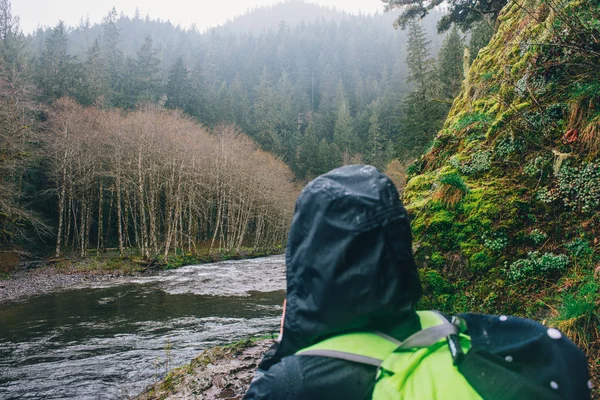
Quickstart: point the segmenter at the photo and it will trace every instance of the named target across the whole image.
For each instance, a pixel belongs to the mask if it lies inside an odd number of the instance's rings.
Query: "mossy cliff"
[[[500,16],[498,30],[488,47],[481,51],[471,67],[461,94],[455,101],[444,127],[437,136],[430,150],[409,168],[409,180],[402,197],[413,219],[416,255],[420,263],[426,294],[420,307],[454,312],[472,311],[526,316],[560,327],[588,352],[596,377],[599,369],[600,241],[600,3],[596,1],[554,0],[510,1]]]

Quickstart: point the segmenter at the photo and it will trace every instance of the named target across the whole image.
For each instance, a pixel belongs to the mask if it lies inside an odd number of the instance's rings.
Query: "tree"
[[[95,40],[93,45],[89,49],[87,53],[87,57],[83,67],[85,80],[85,89],[77,97],[80,103],[89,105],[99,100],[103,103],[110,93],[110,81],[109,70],[99,41]]]
[[[153,41],[150,36],[146,36],[144,42],[138,51],[137,56],[134,80],[136,84],[136,96],[138,101],[154,102],[158,100],[162,83],[159,75],[160,71],[160,61],[156,55],[156,51],[153,47]]]
[[[122,77],[124,56],[119,47],[121,41],[121,37],[117,22],[118,18],[116,9],[114,6],[109,13],[104,17],[102,25],[103,29],[102,40],[103,57],[107,68],[110,85],[109,102],[114,105],[117,105],[121,90],[124,83]]]
[[[366,155],[366,160],[369,164],[373,165],[379,169],[384,170],[386,165],[391,159],[393,155],[393,146],[390,139],[386,137],[381,127],[380,120],[380,112],[377,104],[372,104],[373,111],[370,119],[368,147],[368,152]]]
[[[35,141],[34,128],[36,110],[28,92],[29,87],[26,83],[21,81],[21,75],[7,73],[4,58],[0,58],[0,250],[21,250],[24,243],[31,242],[35,235],[47,232],[47,228],[36,213],[32,212],[27,206],[27,202],[31,201],[27,188],[26,173],[33,173],[32,160],[38,155],[35,146],[30,145]],[[4,7],[7,3],[1,3],[0,7]],[[40,197],[38,192],[33,195]]]
[[[426,40],[423,28],[414,20],[409,22],[408,48],[406,61],[409,71],[406,82],[413,86],[413,90],[405,97],[402,108],[401,131],[397,147],[401,158],[413,156],[423,151],[427,144],[441,127],[448,107],[434,99],[437,89],[438,83],[434,60],[429,57],[429,46],[430,42]]]
[[[68,53],[68,39],[64,22],[60,21],[46,40],[45,46],[43,51],[39,58],[37,72],[37,83],[42,92],[42,96],[44,100],[50,102],[61,97],[67,96],[75,92],[79,82],[80,70],[75,58]]]
[[[342,163],[346,165],[349,163],[353,155],[358,152],[358,138],[357,138],[353,128],[353,122],[347,101],[344,98],[340,103],[338,109],[337,117],[335,125],[333,137],[334,137],[334,142],[341,153],[342,157]]]
[[[440,84],[440,100],[446,102],[449,108],[455,97],[459,95],[462,82],[464,78],[463,66],[464,48],[464,42],[458,30],[455,26],[444,40],[443,45],[438,55],[438,77]]]
[[[483,20],[490,21],[492,25],[496,22],[501,9],[507,4],[508,0],[451,0],[447,14],[442,17],[438,22],[437,26],[440,34],[450,29],[452,25],[456,25],[464,31],[468,30],[476,23]],[[405,29],[411,20],[424,18],[431,10],[445,2],[445,0],[382,0],[385,4],[385,12],[398,8],[404,8],[395,24],[403,29]]]
[[[3,62],[3,74],[9,81],[13,83],[21,80],[21,76],[25,73],[27,62],[27,56],[25,53],[25,38],[20,29],[19,22],[19,18],[12,15],[10,0],[0,0],[0,56]]]
[[[184,109],[188,102],[190,94],[190,84],[188,76],[189,74],[186,66],[183,57],[179,56],[170,71],[166,87],[166,94],[167,98],[165,106],[169,108],[173,108]]]

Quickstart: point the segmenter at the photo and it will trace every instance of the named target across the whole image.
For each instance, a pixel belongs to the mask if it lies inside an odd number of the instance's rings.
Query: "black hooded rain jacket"
[[[276,399],[280,400],[313,399],[345,399],[349,400],[370,399],[374,388],[376,368],[341,360],[307,356],[293,356],[297,351],[331,336],[350,331],[369,330],[385,331],[401,341],[420,329],[419,319],[413,309],[421,294],[421,286],[412,253],[411,231],[408,217],[394,185],[386,176],[370,166],[347,166],[335,170],[316,179],[307,185],[298,198],[286,250],[287,284],[287,305],[282,340],[269,351],[260,364],[259,370],[244,399]]]

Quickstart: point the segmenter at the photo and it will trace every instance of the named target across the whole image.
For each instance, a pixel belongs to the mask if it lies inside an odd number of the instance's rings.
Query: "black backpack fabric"
[[[534,321],[516,317],[496,316],[481,314],[462,314],[457,316],[471,338],[471,350],[466,354],[455,354],[455,362],[459,370],[485,400],[560,399],[580,400],[590,399],[591,385],[586,355],[558,330],[546,327]]]

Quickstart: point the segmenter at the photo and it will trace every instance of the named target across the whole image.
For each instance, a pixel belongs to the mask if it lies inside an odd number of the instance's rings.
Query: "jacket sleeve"
[[[297,397],[302,393],[300,386],[303,380],[301,372],[297,364],[284,358],[282,361],[274,365],[267,371],[257,370],[253,380],[243,400],[293,400],[300,399],[303,397]]]
[[[363,400],[371,399],[374,387],[377,368],[373,366],[355,363],[343,360],[316,356],[290,356],[284,358],[278,363],[270,367],[267,372],[259,369],[244,399],[251,400]]]

